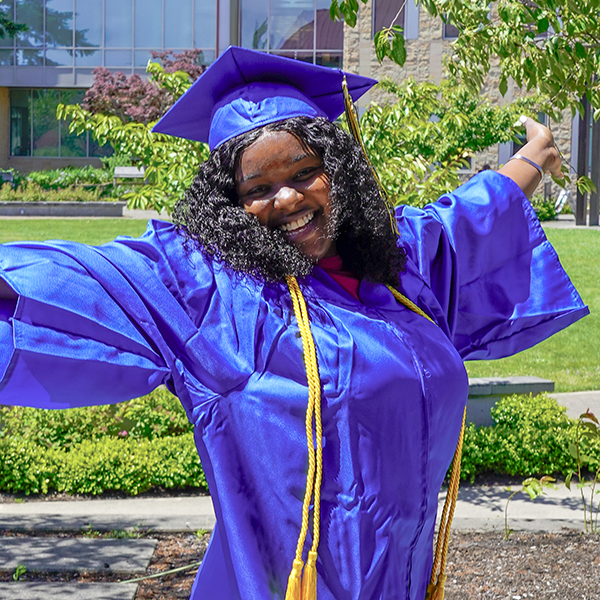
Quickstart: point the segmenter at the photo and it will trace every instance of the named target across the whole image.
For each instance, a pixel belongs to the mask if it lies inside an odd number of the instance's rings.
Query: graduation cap
[[[212,150],[231,138],[264,125],[297,116],[325,117],[333,121],[345,111],[342,83],[345,75],[350,96],[355,101],[376,84],[376,80],[330,68],[262,52],[230,46],[178,100],[154,126],[153,131],[202,142],[208,142]]]

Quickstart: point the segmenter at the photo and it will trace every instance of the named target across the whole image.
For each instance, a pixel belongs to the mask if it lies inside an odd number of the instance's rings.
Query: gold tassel
[[[389,214],[391,227],[395,234],[399,236],[399,232],[395,216],[395,208],[373,165],[370,160],[361,134],[359,118],[347,85],[346,77],[344,76],[342,84],[346,120],[349,128],[354,138],[361,148],[366,161],[370,168],[379,190],[381,198]]]
[[[317,552],[310,550],[308,556],[302,580],[302,600],[316,600],[317,594],[317,573],[316,568],[317,556]]]
[[[285,600],[302,600],[302,575],[303,561],[295,559],[293,563],[293,566],[289,576],[287,589],[286,591]]]
[[[445,592],[445,584],[446,576],[442,576],[436,584],[429,584],[427,588],[426,600],[444,600]]]

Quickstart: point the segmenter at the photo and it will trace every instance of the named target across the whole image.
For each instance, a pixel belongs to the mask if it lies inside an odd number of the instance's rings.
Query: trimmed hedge
[[[145,397],[117,405],[55,411],[0,406],[0,490],[30,494],[45,494],[51,491],[97,495],[106,491],[122,491],[134,496],[155,486],[167,489],[194,487],[208,491],[193,439],[192,428],[178,400],[163,388]],[[568,449],[575,439],[576,421],[567,417],[564,408],[543,393],[533,398],[529,396],[512,396],[502,399],[492,411],[495,427],[469,426],[466,431],[462,464],[462,478],[474,481],[477,476],[489,473],[517,476],[566,475],[577,467]],[[600,442],[592,441],[585,453],[590,456],[589,466],[596,469],[600,463]]]
[[[86,440],[65,451],[59,448],[46,448],[26,439],[11,437],[0,440],[0,489],[28,494],[46,494],[50,491],[96,495],[106,491],[123,491],[134,496],[156,486],[168,489],[195,487],[208,490],[193,439],[193,434],[189,433],[181,436],[169,437],[152,440],[103,438],[99,440]]]
[[[476,476],[491,473],[523,477],[549,475],[565,475],[576,469],[576,462],[569,452],[569,447],[575,440],[576,420],[569,418],[566,414],[566,409],[544,393],[534,397],[515,395],[501,399],[492,411],[492,416],[495,422],[494,427],[477,427],[472,424],[466,428],[461,473],[462,478],[474,481]],[[593,444],[589,451],[590,461],[589,466],[596,469],[600,463],[600,444]]]

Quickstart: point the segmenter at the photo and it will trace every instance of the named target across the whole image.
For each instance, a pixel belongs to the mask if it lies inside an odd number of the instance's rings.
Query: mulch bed
[[[508,541],[504,541],[502,532],[453,532],[448,557],[448,577],[446,585],[446,600],[526,600],[530,599],[593,600],[600,598],[600,536],[575,532],[553,533],[512,533]],[[147,573],[151,574],[187,565],[201,560],[208,544],[209,535],[177,534],[158,534],[152,532],[146,535],[159,541]],[[135,600],[188,600],[197,568],[140,582]],[[25,572],[22,581],[71,581],[86,582],[123,580],[123,576],[107,574],[40,572]],[[0,581],[12,581],[12,572],[0,572]],[[25,535],[21,533],[1,532],[0,535]]]

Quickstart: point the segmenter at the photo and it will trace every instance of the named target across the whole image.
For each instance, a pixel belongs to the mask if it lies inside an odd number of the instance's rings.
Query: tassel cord
[[[290,276],[286,277],[294,312],[302,338],[303,354],[309,391],[305,422],[309,465],[302,512],[302,524],[292,568],[289,577],[285,600],[316,600],[316,573],[317,551],[320,534],[320,496],[323,472],[322,439],[321,388],[315,345],[310,326],[306,304],[301,290],[295,277]],[[426,600],[444,600],[445,575],[451,524],[454,516],[460,477],[460,466],[464,436],[466,412],[465,408],[460,434],[453,461],[449,487],[440,522],[430,582],[427,588]],[[432,318],[419,307],[393,287],[388,285],[389,289],[398,302],[435,324]],[[306,566],[303,565],[302,556],[309,525],[310,502],[313,497],[313,543],[308,555]],[[313,416],[315,429],[313,438]]]

